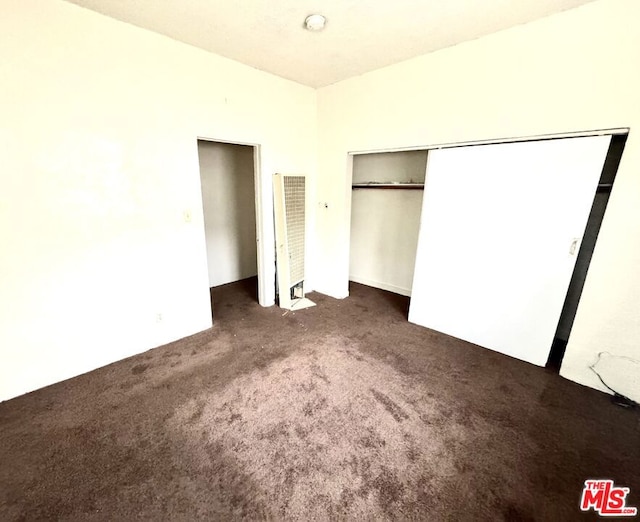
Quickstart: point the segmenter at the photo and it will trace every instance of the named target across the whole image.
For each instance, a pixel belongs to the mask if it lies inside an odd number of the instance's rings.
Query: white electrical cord
[[[626,356],[618,356],[614,355],[606,351],[598,353],[597,359],[595,363],[589,366],[589,367],[596,375],[602,384],[615,395],[615,397],[621,398],[625,401],[624,405],[629,406],[640,406],[640,404],[629,397],[625,395],[618,392],[606,383],[600,374],[595,368],[595,367],[601,359],[604,354],[609,355],[608,356],[620,359],[624,359],[633,363],[640,365],[640,361]]]

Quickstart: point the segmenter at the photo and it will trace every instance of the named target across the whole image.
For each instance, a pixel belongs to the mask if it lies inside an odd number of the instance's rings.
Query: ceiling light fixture
[[[323,15],[317,14],[313,14],[308,16],[305,20],[305,27],[307,30],[317,32],[323,30],[326,24],[326,19]]]

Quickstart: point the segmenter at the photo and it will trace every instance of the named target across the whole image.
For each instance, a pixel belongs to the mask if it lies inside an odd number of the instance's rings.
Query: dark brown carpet
[[[640,416],[610,403],[609,396],[578,386],[547,371],[407,323],[407,298],[353,284],[351,297],[341,301],[312,293],[318,307],[287,314],[277,308],[262,309],[252,296],[254,280],[215,289],[216,323],[213,329],[70,380],[0,404],[0,520],[227,520],[231,519],[348,520],[583,520],[578,503],[585,478],[609,478],[632,489],[627,504],[640,506]]]

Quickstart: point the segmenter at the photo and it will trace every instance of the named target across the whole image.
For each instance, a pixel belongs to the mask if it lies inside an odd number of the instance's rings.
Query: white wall
[[[209,286],[213,287],[251,277],[257,275],[257,261],[254,168],[254,148],[249,146],[199,140],[198,145],[198,153],[200,170],[209,280]]]
[[[273,302],[274,287],[271,176],[273,172],[302,172],[314,177],[316,157],[316,95],[313,90],[58,0],[0,0],[0,180],[2,191],[0,202],[0,401],[210,327],[211,319],[196,137],[260,144],[261,214],[265,219],[262,252],[267,270],[267,302]],[[190,222],[184,220],[185,211],[193,216]]]
[[[353,183],[366,183],[370,182],[381,183],[424,183],[426,171],[427,151],[402,151],[362,154],[354,155],[353,159],[352,176]]]
[[[325,267],[315,288],[340,298],[348,294],[350,187],[347,152],[434,145],[441,143],[559,133],[601,128],[632,127],[594,254],[562,370],[562,375],[587,385],[603,389],[588,367],[601,349],[640,359],[640,239],[640,139],[633,130],[640,124],[640,67],[640,33],[636,28],[640,15],[640,3],[635,0],[600,0],[557,15],[410,60],[318,90],[319,132],[318,200],[322,203],[317,216],[318,265]]]
[[[354,189],[352,203],[349,280],[407,296],[411,296],[411,291],[416,255],[423,190],[400,190]]]
[[[350,255],[349,280],[408,296],[411,292],[418,237],[423,190],[384,189],[367,188],[353,190],[351,208]],[[398,152],[354,155],[353,160],[353,183],[401,183],[424,183],[427,151],[404,151]]]

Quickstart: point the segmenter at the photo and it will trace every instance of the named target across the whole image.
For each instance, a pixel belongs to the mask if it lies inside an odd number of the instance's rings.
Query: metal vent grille
[[[284,186],[284,197],[286,220],[287,240],[287,244],[289,256],[289,267],[290,285],[295,285],[304,280],[305,222],[305,176],[286,176],[283,178]]]

